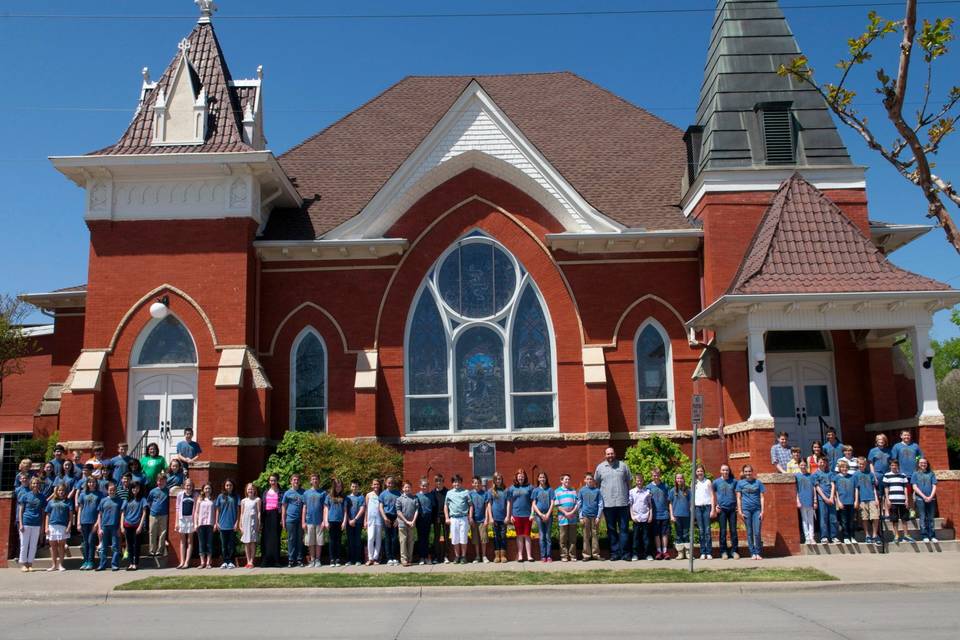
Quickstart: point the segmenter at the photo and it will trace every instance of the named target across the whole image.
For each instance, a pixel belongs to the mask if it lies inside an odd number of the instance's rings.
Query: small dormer
[[[185,38],[180,44],[181,53],[176,69],[169,82],[166,90],[160,86],[153,105],[153,145],[181,145],[202,144],[206,138],[208,118],[208,100],[206,90],[202,85],[199,76],[188,58],[190,43]]]

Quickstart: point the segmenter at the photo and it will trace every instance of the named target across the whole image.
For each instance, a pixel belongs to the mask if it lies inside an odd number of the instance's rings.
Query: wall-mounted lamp
[[[932,365],[932,361],[934,356],[934,353],[932,349],[928,349],[925,353],[925,359],[922,365],[925,369],[930,369]]]
[[[169,297],[166,295],[158,298],[150,307],[149,311],[151,316],[156,319],[164,319],[169,313]]]
[[[762,373],[764,370],[765,352],[760,352],[755,355],[756,362],[755,367],[755,371],[758,373]]]

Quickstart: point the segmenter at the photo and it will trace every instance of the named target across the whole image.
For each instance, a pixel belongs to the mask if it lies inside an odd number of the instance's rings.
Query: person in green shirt
[[[156,485],[156,479],[160,472],[166,470],[166,459],[159,454],[159,446],[155,443],[150,443],[147,447],[145,455],[140,459],[143,474],[145,477],[147,486],[151,488]]]

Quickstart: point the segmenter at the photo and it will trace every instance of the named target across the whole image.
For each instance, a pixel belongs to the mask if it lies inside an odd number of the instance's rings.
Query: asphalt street
[[[682,595],[627,594],[590,594],[590,587],[535,595],[504,592],[502,596],[473,596],[460,590],[447,594],[378,597],[374,589],[365,597],[326,597],[302,599],[295,592],[257,593],[256,599],[244,600],[233,592],[221,602],[208,594],[198,600],[185,591],[182,598],[144,599],[97,603],[9,602],[0,603],[0,638],[33,639],[77,638],[86,629],[98,640],[163,638],[246,639],[294,638],[451,639],[469,638],[534,639],[640,637],[734,639],[784,637],[810,639],[833,638],[876,640],[913,638],[954,640],[960,636],[960,590],[871,592],[866,590],[741,595],[733,585],[705,584]]]

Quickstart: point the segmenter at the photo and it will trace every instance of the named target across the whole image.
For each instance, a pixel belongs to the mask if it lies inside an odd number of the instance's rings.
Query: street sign
[[[692,405],[691,420],[693,424],[699,427],[702,423],[703,415],[703,396],[700,394],[694,394],[692,397]]]

